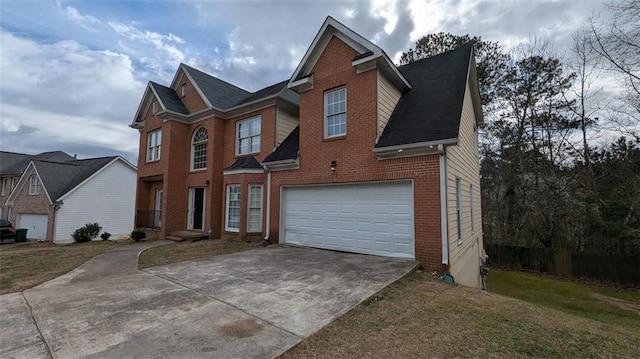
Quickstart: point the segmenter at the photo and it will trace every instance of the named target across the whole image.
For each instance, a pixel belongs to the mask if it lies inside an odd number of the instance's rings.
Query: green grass
[[[638,325],[639,314],[630,309],[623,309],[609,301],[597,298],[594,294],[617,298],[625,301],[627,306],[640,308],[640,292],[630,290],[618,290],[568,281],[527,273],[494,269],[489,274],[487,283],[489,291],[533,303],[541,306],[558,310],[585,318],[611,324],[619,324]]]

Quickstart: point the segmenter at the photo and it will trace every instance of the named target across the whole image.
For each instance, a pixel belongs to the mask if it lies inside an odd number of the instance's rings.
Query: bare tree
[[[598,17],[592,17],[589,22],[589,26],[592,37],[590,44],[593,50],[605,60],[608,69],[618,74],[624,81],[626,92],[622,98],[636,113],[640,115],[640,19],[640,0],[624,0],[617,2],[613,2],[606,7],[612,19],[600,25]],[[637,115],[632,118],[638,119]]]

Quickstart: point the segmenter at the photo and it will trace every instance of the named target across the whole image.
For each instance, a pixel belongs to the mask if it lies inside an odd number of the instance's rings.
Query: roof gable
[[[379,47],[336,20],[329,16],[325,21],[291,77],[288,84],[288,88],[296,89],[311,77],[313,69],[332,37],[336,37],[345,43],[356,51],[358,55],[354,58],[352,62],[354,66],[375,63],[380,69],[388,74],[391,80],[399,89],[404,90],[411,88],[411,86],[397,69],[386,53]]]
[[[75,158],[62,151],[56,151],[44,152],[36,155],[32,155],[17,153],[2,151],[0,151],[0,175],[6,175],[4,174],[17,175],[23,173],[31,160],[35,159],[59,161],[66,161],[73,160]]]

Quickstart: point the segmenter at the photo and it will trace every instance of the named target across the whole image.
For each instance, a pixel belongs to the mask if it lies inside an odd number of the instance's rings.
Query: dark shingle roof
[[[387,124],[384,131],[375,147],[384,147],[457,138],[460,122],[470,60],[472,53],[472,44],[470,43],[451,51],[411,63],[398,68],[403,75],[411,84],[414,88],[402,95]]]
[[[261,169],[262,165],[252,156],[245,156],[247,157],[242,157],[237,159],[232,165],[224,169],[225,171],[243,169]]]
[[[107,157],[59,162],[40,160],[34,160],[33,163],[42,181],[44,187],[51,198],[52,201],[56,201],[65,194],[73,189],[110,162],[117,158],[116,155],[111,157]]]
[[[149,82],[153,88],[166,108],[166,110],[174,112],[181,114],[189,114],[188,110],[183,103],[174,90],[151,81]]]
[[[61,151],[56,151],[46,152],[35,155],[29,155],[25,154],[0,151],[0,175],[17,175],[23,172],[31,160],[39,159],[40,160],[49,160],[62,162],[72,160],[75,158]]]
[[[252,94],[251,93],[217,78],[184,64],[183,64],[185,71],[187,71],[193,80],[198,86],[205,96],[214,107],[221,109],[227,109],[241,102],[245,98]]]
[[[298,158],[299,146],[299,126],[297,126],[277,148],[277,149],[266,157],[263,162],[271,162],[287,160],[294,160]]]

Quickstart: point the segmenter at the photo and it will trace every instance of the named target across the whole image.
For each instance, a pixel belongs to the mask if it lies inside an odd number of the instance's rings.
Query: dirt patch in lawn
[[[194,242],[181,242],[165,246],[161,246],[147,249],[139,256],[139,269],[168,264],[216,255],[227,254],[256,248],[259,244],[251,242],[228,241],[217,239],[215,240],[205,240]]]
[[[631,311],[636,313],[640,315],[640,303],[634,303],[624,300],[596,293],[592,293],[591,295],[596,298],[600,300],[614,305],[622,309]]]
[[[106,251],[126,245],[129,243],[116,243],[112,241],[93,241],[88,243],[54,244],[50,242],[27,244],[3,245],[0,249],[0,294],[4,294],[22,291],[57,277],[70,271],[95,256]]]
[[[366,305],[359,306],[284,354],[283,358],[402,358],[449,357],[525,358],[530,357],[634,357],[640,344],[640,320],[612,324],[544,307],[528,302],[470,288],[445,284],[428,274],[417,271],[376,294],[376,300],[365,301]]]

